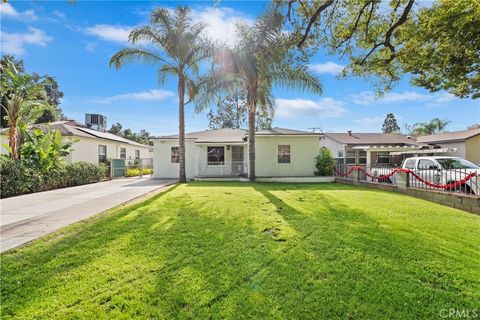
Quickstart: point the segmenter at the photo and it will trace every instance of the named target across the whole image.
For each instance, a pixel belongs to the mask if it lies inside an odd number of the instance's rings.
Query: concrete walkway
[[[0,253],[57,230],[72,223],[82,220],[120,204],[157,190],[176,181],[170,180],[141,179],[137,177],[120,179],[74,187],[66,188],[8,198],[0,200]]]

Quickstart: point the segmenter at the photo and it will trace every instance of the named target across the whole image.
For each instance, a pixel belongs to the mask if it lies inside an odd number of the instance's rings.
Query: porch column
[[[371,168],[371,150],[369,149],[365,150],[367,151],[366,156],[366,166]]]

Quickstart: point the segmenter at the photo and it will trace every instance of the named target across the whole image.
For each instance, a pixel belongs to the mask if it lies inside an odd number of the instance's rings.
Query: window
[[[406,159],[405,168],[408,169],[413,170],[415,167],[415,160],[413,159],[408,159],[407,161]]]
[[[356,164],[356,155],[355,151],[347,151],[346,154],[346,163],[349,164],[354,164],[352,165]]]
[[[425,159],[420,159],[418,163],[418,169],[421,170],[434,170],[438,169],[438,167],[433,161]]]
[[[135,159],[140,159],[140,150],[136,149],[135,152]]]
[[[224,147],[207,147],[207,159],[208,165],[223,165],[224,163]]]
[[[367,155],[366,151],[361,150],[359,151],[358,152],[358,164],[366,164],[367,162]]]
[[[389,153],[378,153],[377,156],[377,164],[390,164],[390,158]]]
[[[291,158],[290,145],[278,145],[278,163],[289,163],[291,162]]]
[[[105,145],[99,145],[98,152],[98,158],[100,163],[105,163],[107,160],[107,146]]]
[[[337,153],[337,158],[344,158],[344,152],[342,150],[338,150]]]
[[[120,148],[120,158],[122,159],[126,159],[126,148]]]
[[[179,163],[179,147],[171,147],[171,163]]]

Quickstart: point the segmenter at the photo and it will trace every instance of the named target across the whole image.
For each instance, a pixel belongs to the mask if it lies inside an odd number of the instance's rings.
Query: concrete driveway
[[[160,180],[136,177],[120,179],[74,187],[66,188],[2,199],[0,201],[0,253],[57,230],[72,223],[82,220],[113,207],[149,193],[154,193],[167,185],[174,183],[174,180]]]

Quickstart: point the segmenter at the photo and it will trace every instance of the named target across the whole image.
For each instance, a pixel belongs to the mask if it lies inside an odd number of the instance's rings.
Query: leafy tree
[[[44,82],[39,82],[31,75],[17,70],[14,64],[7,61],[6,65],[1,67],[1,73],[2,75],[0,84],[1,92],[5,94],[2,98],[2,107],[6,113],[7,122],[9,127],[8,133],[9,137],[9,142],[8,149],[13,160],[19,160],[19,148],[22,142],[22,137],[21,133],[26,131],[27,127],[35,122],[40,116],[44,109],[48,108]]]
[[[130,140],[147,145],[151,142],[149,141],[150,137],[150,133],[144,129],[143,129],[138,133],[133,132],[130,128],[124,129],[123,128],[122,124],[118,122],[115,122],[107,132],[120,136],[124,137]]]
[[[49,107],[44,109],[42,115],[34,123],[45,123],[66,119],[60,107],[61,99],[64,94],[59,88],[58,83],[54,77],[47,75],[43,76],[33,73],[32,76],[35,82],[42,83],[45,90]],[[23,60],[17,59],[14,56],[6,55],[1,57],[0,64],[3,67],[7,67],[8,63],[12,63],[14,65],[18,72],[23,73],[25,72],[24,64]],[[2,107],[0,117],[1,127],[7,127],[8,125],[6,118],[6,112]],[[0,95],[0,100],[2,104],[6,104],[6,96],[3,91]]]
[[[332,175],[332,171],[335,165],[335,161],[332,156],[331,151],[326,147],[321,147],[319,153],[315,158],[316,163],[315,164],[315,165],[317,169],[316,175],[325,176],[330,176]]]
[[[122,130],[122,124],[118,122],[117,122],[113,124],[109,130],[106,131],[108,132],[117,135],[121,136]]]
[[[480,2],[468,0],[440,0],[428,8],[420,7],[414,10],[417,0],[393,0],[388,3],[376,0],[354,1],[326,1],[278,0],[276,8],[287,16],[296,34],[298,47],[310,50],[311,55],[321,47],[326,47],[331,54],[337,54],[350,60],[342,76],[353,75],[377,79],[375,85],[380,94],[389,89],[406,73],[412,74],[412,84],[423,87],[431,91],[445,90],[461,98],[467,97],[478,98],[480,94],[479,52],[480,40],[478,33],[480,26]]]
[[[111,58],[110,65],[114,65],[117,69],[121,68],[125,63],[134,61],[143,63],[159,65],[158,74],[159,82],[162,83],[171,75],[177,78],[179,105],[179,179],[180,183],[186,182],[185,160],[185,128],[184,111],[185,105],[192,101],[198,90],[196,81],[199,71],[199,63],[211,56],[211,47],[209,43],[203,36],[206,24],[202,23],[193,23],[190,14],[190,8],[178,6],[172,14],[166,9],[156,9],[151,13],[150,25],[135,28],[129,35],[129,42],[139,46],[122,49]],[[189,97],[185,103],[185,95]]]
[[[396,119],[393,113],[388,113],[384,121],[382,128],[383,133],[396,133],[400,132],[400,127],[399,127]]]
[[[219,93],[230,92],[236,88],[246,92],[246,103],[248,110],[249,138],[249,181],[255,181],[255,134],[257,110],[274,110],[275,104],[272,93],[272,86],[278,85],[290,88],[296,88],[321,93],[322,89],[320,81],[309,73],[305,64],[295,64],[290,51],[292,38],[282,30],[284,17],[276,11],[263,13],[252,26],[239,20],[236,25],[236,35],[237,41],[234,48],[220,48],[215,55],[215,64],[211,73],[207,78],[203,91],[196,103],[196,108],[198,112],[205,109]]]
[[[413,136],[429,135],[442,133],[446,131],[446,127],[452,122],[447,120],[442,120],[438,118],[434,118],[429,122],[419,122],[412,125],[406,125],[405,128],[408,133]]]

